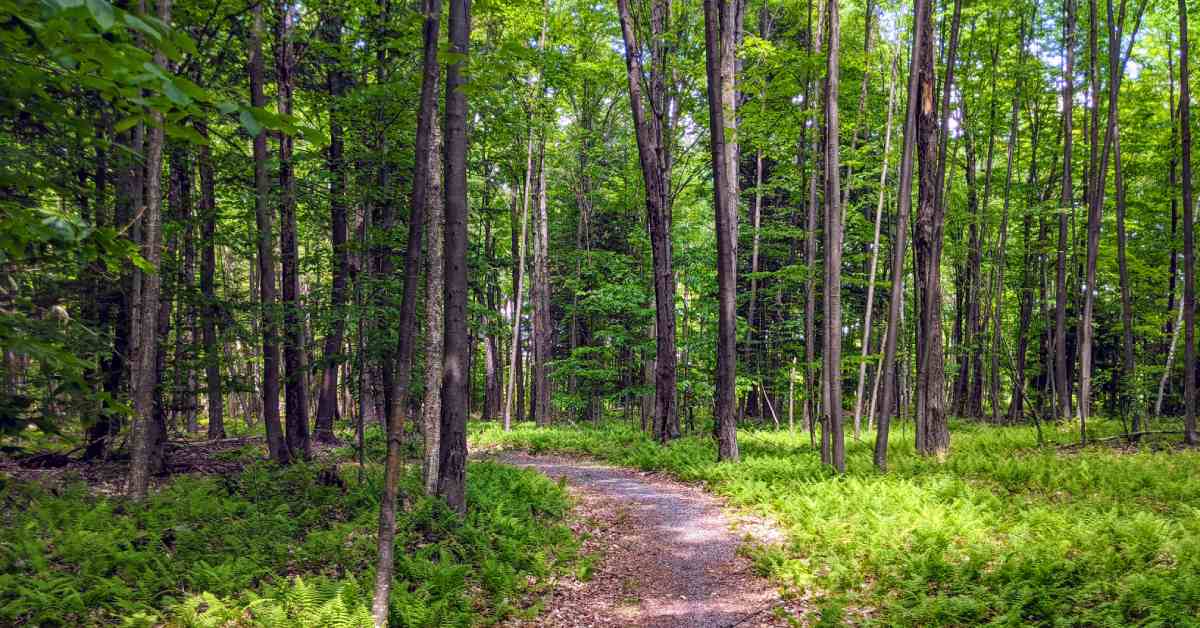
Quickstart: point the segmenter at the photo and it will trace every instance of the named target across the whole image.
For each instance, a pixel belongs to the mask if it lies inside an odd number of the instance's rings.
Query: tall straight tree
[[[878,378],[890,378],[894,369],[903,311],[906,249],[912,198],[912,183],[914,152],[916,144],[918,111],[924,108],[927,101],[931,105],[933,95],[922,82],[920,62],[925,54],[931,54],[932,40],[929,0],[914,0],[913,25],[906,107],[897,195],[897,209],[894,242],[892,249],[891,288],[889,303],[889,316],[883,344],[883,357]],[[886,471],[891,412],[899,394],[899,386],[883,385],[874,452],[874,464],[879,471]]]
[[[669,138],[664,118],[670,114],[665,107],[665,53],[662,49],[669,6],[664,0],[651,0],[652,63],[651,76],[648,82],[642,68],[642,50],[627,0],[618,0],[618,11],[624,43],[629,95],[645,191],[651,247],[656,307],[655,312],[656,357],[655,361],[654,430],[655,439],[662,443],[679,436],[679,427],[675,404],[676,389],[675,278],[672,266],[671,222],[669,195]],[[643,106],[642,85],[645,81],[651,85],[651,111],[648,117]]]
[[[158,314],[161,282],[162,192],[163,147],[165,139],[161,112],[154,111],[146,148],[145,208],[142,218],[142,256],[153,270],[134,273],[141,286],[133,313],[137,322],[131,370],[131,393],[133,404],[133,423],[131,427],[132,452],[126,491],[129,496],[139,499],[146,497],[153,459],[160,455],[165,435],[159,431],[163,428],[155,419],[155,393],[161,374],[155,367],[158,361],[158,336],[155,331]],[[171,16],[171,0],[158,0],[158,19],[169,24]],[[156,50],[153,57],[156,66],[165,67],[168,59],[162,50]]]
[[[220,308],[216,300],[215,288],[216,256],[215,235],[218,215],[215,196],[215,174],[211,150],[209,144],[202,144],[199,148],[198,170],[200,179],[201,247],[200,287],[202,300],[201,331],[204,350],[208,421],[208,438],[212,440],[225,438],[223,397],[220,364],[220,346],[217,336],[217,320],[220,315]],[[195,126],[199,135],[205,138],[209,137],[206,121],[200,119]]]
[[[262,397],[263,405],[262,412],[270,456],[276,463],[285,464],[291,460],[281,428],[279,413],[279,366],[278,321],[276,307],[276,276],[273,237],[273,217],[269,207],[270,185],[267,169],[268,163],[266,130],[261,130],[253,139],[253,151],[257,237],[258,276],[260,296],[263,366]],[[264,62],[262,48],[262,35],[264,28],[261,3],[252,6],[252,27],[250,35],[249,68],[251,103],[253,107],[263,107],[267,104],[264,92]]]
[[[919,105],[916,126],[917,159],[919,167],[918,203],[914,239],[915,274],[919,301],[916,435],[918,452],[925,455],[944,455],[950,445],[944,395],[943,343],[941,330],[942,296],[940,268],[944,225],[944,209],[937,201],[941,168],[939,156],[939,123],[934,96],[936,82],[930,8],[928,2],[920,2],[915,9],[927,11],[925,18],[917,20],[928,30],[921,35],[922,47],[913,52],[918,59],[919,91],[915,102]],[[951,54],[957,41],[956,28],[952,33]],[[948,71],[947,84],[952,79]]]
[[[386,625],[394,562],[394,552],[396,507],[402,463],[403,413],[407,411],[407,393],[414,332],[404,326],[415,327],[415,307],[423,225],[418,225],[431,202],[428,193],[441,191],[429,184],[438,178],[433,171],[439,164],[428,158],[434,145],[440,74],[438,47],[440,35],[441,0],[423,0],[423,69],[415,143],[416,164],[414,168],[411,211],[406,252],[401,310],[398,373],[394,380],[392,413],[387,425],[387,456],[385,464],[384,493],[381,501],[376,584],[372,612],[376,625]],[[452,95],[447,91],[447,103]]]
[[[293,138],[289,133],[279,132],[280,239],[284,341],[283,345],[286,440],[292,458],[308,459],[311,455],[308,422],[307,363],[305,345],[305,327],[300,299],[300,277],[293,156]],[[296,7],[286,0],[276,0],[276,33],[275,63],[279,111],[285,115],[291,115],[294,89],[293,70],[295,65],[293,34]]]
[[[1198,441],[1196,423],[1196,399],[1195,294],[1194,205],[1191,163],[1190,93],[1188,23],[1187,0],[1178,0],[1178,15],[1180,30],[1179,66],[1180,70],[1180,133],[1182,164],[1184,276],[1183,314],[1184,336],[1184,392],[1185,414],[1185,441],[1190,445],[1196,445]]]
[[[825,221],[824,366],[825,372],[826,424],[831,436],[831,464],[840,474],[845,472],[844,432],[843,425],[841,355],[842,319],[841,314],[841,267],[843,240],[843,217],[839,203],[841,198],[838,101],[839,81],[840,24],[838,0],[828,0],[827,55],[827,73],[825,87],[825,150],[824,167]]]
[[[717,249],[718,307],[717,363],[715,401],[715,421],[718,460],[737,460],[739,456],[736,434],[736,309],[737,185],[736,164],[727,162],[725,109],[722,100],[724,77],[721,72],[728,39],[728,54],[735,54],[734,7],[741,0],[705,0],[704,9],[706,46],[707,89],[712,167],[714,174],[714,201]]]
[[[327,149],[327,168],[329,172],[329,198],[334,265],[331,285],[330,306],[333,317],[332,326],[325,338],[323,353],[324,366],[321,376],[314,435],[319,442],[334,442],[333,424],[337,411],[339,357],[343,350],[346,316],[344,309],[349,298],[348,283],[350,272],[350,260],[346,190],[347,176],[344,161],[344,137],[341,100],[347,80],[340,66],[343,52],[341,48],[343,19],[341,13],[331,8],[331,14],[324,16],[321,32],[322,40],[330,48],[326,61],[331,67],[326,74],[326,86],[329,97],[329,123],[330,143]]]
[[[1057,396],[1058,418],[1069,421],[1071,406],[1066,338],[1066,306],[1068,291],[1066,274],[1069,222],[1073,206],[1072,166],[1073,150],[1074,69],[1076,14],[1075,0],[1064,0],[1065,21],[1063,85],[1061,99],[1063,111],[1062,115],[1063,161],[1061,197],[1059,207],[1054,340],[1054,383]]]
[[[465,486],[467,445],[466,440],[467,407],[469,394],[468,363],[469,340],[466,315],[467,287],[467,178],[466,167],[467,145],[466,125],[468,114],[465,71],[469,56],[470,20],[470,0],[451,0],[449,15],[449,49],[454,55],[454,62],[447,66],[445,105],[445,168],[444,277],[445,312],[440,454],[438,492],[457,513],[466,514]]]
[[[549,223],[546,182],[545,141],[543,136],[539,147],[537,186],[537,203],[534,215],[534,248],[531,291],[531,300],[533,307],[533,335],[534,353],[533,376],[534,382],[533,417],[537,425],[546,426],[552,422],[549,370],[549,363],[552,344],[551,334],[553,327],[550,305],[549,250]]]
[[[443,244],[443,235],[441,227],[443,220],[441,174],[440,166],[442,155],[439,127],[435,123],[432,127],[431,147],[427,157],[429,172],[425,232],[427,241],[426,272],[426,362],[424,399],[422,405],[422,421],[425,450],[424,455],[423,476],[426,495],[435,495],[437,491],[438,467],[440,460],[440,424],[444,321]]]

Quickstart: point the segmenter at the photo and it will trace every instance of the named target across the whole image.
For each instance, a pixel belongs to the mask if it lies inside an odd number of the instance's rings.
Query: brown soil
[[[751,563],[737,552],[743,541],[774,542],[779,534],[764,521],[736,520],[725,512],[720,501],[699,488],[640,473],[570,458],[506,452],[496,456],[500,462],[538,470],[553,479],[564,478],[577,503],[575,529],[583,540],[583,550],[595,560],[589,574],[577,574],[559,581],[544,601],[544,610],[535,619],[510,622],[511,626],[535,626],[610,627],[621,626],[718,628],[804,625],[804,610],[798,600],[782,600],[776,586],[754,573]]]

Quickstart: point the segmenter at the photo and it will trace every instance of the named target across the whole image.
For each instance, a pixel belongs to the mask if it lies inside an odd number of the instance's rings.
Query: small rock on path
[[[638,472],[565,457],[503,452],[494,457],[499,462],[537,470],[555,480],[564,477],[577,502],[576,532],[584,537],[584,551],[597,557],[590,577],[580,580],[570,576],[559,581],[545,601],[544,611],[535,619],[513,622],[511,626],[600,626],[641,626],[653,628],[741,628],[789,625],[787,617],[801,614],[796,605],[781,600],[776,587],[753,573],[751,563],[736,552],[741,542],[719,501],[701,489],[645,475]]]

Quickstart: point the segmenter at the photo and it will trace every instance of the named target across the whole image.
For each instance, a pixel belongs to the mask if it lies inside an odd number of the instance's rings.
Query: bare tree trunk
[[[273,237],[273,217],[269,208],[270,184],[268,176],[267,136],[265,129],[253,138],[253,149],[259,285],[260,294],[263,366],[262,394],[263,404],[262,412],[271,459],[286,465],[290,460],[289,450],[284,440],[279,417],[279,365],[278,322],[276,298],[276,276]],[[250,39],[249,64],[251,105],[262,108],[266,103],[263,87],[264,65],[262,50],[262,33],[264,29],[261,4],[252,7],[253,23]]]
[[[1058,415],[1061,420],[1069,420],[1071,405],[1066,340],[1066,302],[1069,289],[1066,282],[1066,274],[1069,214],[1073,204],[1072,172],[1073,138],[1075,28],[1076,24],[1075,0],[1064,0],[1066,29],[1064,44],[1065,65],[1063,72],[1063,89],[1061,99],[1063,103],[1063,155],[1062,192],[1060,201],[1056,277],[1055,324],[1053,353],[1055,357],[1054,381],[1058,399]]]
[[[467,401],[469,390],[466,367],[469,340],[466,313],[467,289],[467,221],[468,217],[466,160],[467,150],[466,127],[468,108],[463,72],[469,55],[470,17],[470,0],[451,0],[449,16],[449,44],[456,61],[447,67],[445,106],[445,228],[444,245],[445,317],[441,428],[441,452],[439,464],[438,494],[444,498],[452,509],[463,515],[466,511],[465,479],[467,447],[466,443]]]
[[[854,422],[854,436],[857,441],[860,435],[863,400],[867,358],[869,351],[875,288],[883,210],[886,198],[886,186],[889,154],[891,149],[892,130],[895,104],[896,78],[898,66],[898,57],[893,55],[889,85],[889,93],[887,119],[884,138],[884,146],[880,174],[879,191],[875,215],[873,241],[871,252],[867,297],[865,308],[859,373],[856,390]]]
[[[305,351],[305,325],[300,301],[299,268],[295,191],[295,180],[292,161],[293,153],[293,138],[285,132],[279,132],[280,239],[284,341],[283,345],[286,441],[292,458],[308,459],[311,455],[308,424],[307,363]],[[292,37],[294,15],[292,6],[284,0],[277,0],[275,64],[280,113],[291,115],[294,88],[292,74],[295,65]]]
[[[425,446],[423,475],[426,495],[435,495],[437,490],[438,467],[440,460],[440,427],[444,320],[443,315],[444,293],[443,270],[443,235],[441,225],[443,219],[440,163],[441,159],[440,132],[435,123],[431,128],[433,134],[428,155],[429,181],[425,219],[426,223],[425,236],[427,240],[426,273],[426,347],[425,394],[422,406],[422,420]]]
[[[1185,441],[1190,445],[1196,445],[1198,441],[1196,425],[1196,385],[1195,324],[1195,282],[1194,215],[1191,158],[1190,80],[1188,59],[1189,49],[1187,25],[1188,18],[1186,0],[1179,0],[1178,7],[1180,30],[1180,118],[1182,157],[1184,280],[1183,310],[1184,338],[1184,371]]]
[[[841,320],[841,272],[843,237],[842,211],[839,205],[841,193],[839,148],[840,132],[838,113],[840,29],[838,0],[828,0],[828,39],[827,72],[825,90],[825,158],[824,162],[825,194],[825,322],[824,363],[827,406],[827,425],[831,435],[831,464],[840,474],[845,472],[844,431],[842,425]]]
[[[538,161],[537,194],[537,210],[534,216],[534,241],[533,280],[532,284],[534,361],[533,375],[536,395],[533,401],[533,418],[538,426],[547,426],[552,422],[551,395],[548,365],[552,346],[551,331],[553,327],[550,308],[549,261],[549,234],[545,164],[545,137],[540,142]]]
[[[217,337],[216,327],[221,310],[216,301],[214,284],[215,266],[215,231],[217,219],[217,211],[215,199],[215,175],[210,147],[204,143],[199,148],[200,210],[202,221],[201,237],[203,246],[201,258],[200,285],[203,302],[201,320],[205,362],[205,375],[207,391],[208,436],[210,440],[225,438],[223,392],[220,369],[220,347]],[[196,129],[202,137],[208,138],[207,122],[202,120],[196,123]]]
[[[919,172],[918,208],[914,236],[915,268],[920,307],[918,324],[917,451],[925,455],[944,456],[949,446],[949,439],[944,402],[943,346],[941,328],[942,299],[940,270],[944,223],[944,210],[936,200],[939,193],[939,176],[944,173],[939,156],[939,126],[933,94],[935,83],[931,20],[928,16],[922,20],[927,30],[920,38],[928,44],[914,51],[919,60],[919,94],[915,102],[920,105],[917,120],[917,141]],[[952,31],[945,91],[950,89],[955,48],[957,44],[957,19]],[[927,0],[919,0],[916,10],[931,11]]]
[[[390,417],[387,423],[387,456],[385,465],[384,494],[381,501],[376,582],[372,613],[376,626],[386,626],[394,561],[395,517],[400,478],[404,421],[407,407],[419,272],[424,214],[431,205],[440,203],[440,199],[431,200],[428,194],[438,192],[436,169],[436,135],[437,93],[440,77],[438,55],[441,9],[441,0],[425,0],[423,4],[423,68],[415,146],[416,164],[414,170],[411,209],[406,250],[397,353],[397,372],[392,381]],[[465,429],[467,381],[456,382],[449,396],[454,397],[454,409],[463,414],[450,418],[453,427],[446,428],[446,417],[441,418],[441,431],[451,435],[450,449],[461,445],[461,451],[452,452],[448,477],[437,472],[439,493],[457,510],[464,512],[465,438],[459,438]],[[462,258],[455,261],[458,295],[455,326],[457,355],[461,360],[466,332],[465,312],[466,286],[465,251],[466,203],[465,176],[463,172],[460,209]],[[466,102],[458,84],[460,64],[454,64],[447,82],[447,129],[457,124],[458,157],[465,161],[465,132],[462,119],[453,120],[449,103],[453,100],[456,106],[455,113],[466,118]],[[451,26],[469,30],[469,17],[458,12],[469,11],[469,0],[452,0]],[[460,380],[464,375],[460,361],[453,367]],[[448,234],[452,226],[448,220],[446,226]],[[448,158],[447,171],[452,167]],[[464,43],[460,51],[466,54]],[[444,452],[439,451],[439,463]]]
[[[133,356],[131,368],[131,394],[133,403],[132,454],[126,493],[134,499],[144,498],[148,490],[152,460],[160,455],[161,437],[156,433],[154,417],[154,392],[159,375],[154,368],[157,362],[158,340],[154,327],[159,307],[161,247],[161,207],[162,195],[161,182],[164,135],[162,114],[154,111],[146,151],[146,204],[142,221],[142,256],[154,271],[134,273],[135,281],[141,284],[139,300],[135,300],[134,316],[138,324],[134,335]],[[171,18],[171,0],[158,0],[158,18],[169,25]],[[166,54],[159,50],[154,53],[154,63],[159,66],[166,66]]]
[[[347,208],[345,192],[347,181],[344,160],[344,142],[340,99],[344,93],[345,80],[341,66],[341,33],[343,22],[341,14],[336,12],[326,17],[321,32],[324,42],[333,48],[332,68],[326,75],[327,90],[329,94],[330,143],[327,149],[327,166],[330,176],[329,186],[332,246],[334,261],[330,303],[333,318],[332,327],[325,338],[323,352],[324,367],[322,372],[314,434],[317,441],[329,443],[336,440],[333,430],[337,409],[337,383],[345,332],[346,308],[348,297],[348,279],[350,272]]]
[[[999,398],[1000,394],[999,357],[1001,350],[1001,329],[1002,325],[1005,267],[1008,221],[1014,165],[1014,159],[1019,129],[1019,115],[1023,93],[1022,69],[1025,59],[1025,22],[1023,18],[1020,27],[1017,78],[1012,101],[1009,130],[1007,142],[1006,171],[1003,206],[998,238],[995,275],[993,282],[995,298],[990,354],[990,390],[992,418],[993,423],[1000,423]],[[1021,394],[1017,388],[1018,382],[1014,381],[1013,398]]]
[[[678,418],[675,410],[676,376],[674,295],[675,289],[672,269],[671,220],[668,202],[668,165],[664,160],[668,153],[662,117],[668,113],[656,107],[648,118],[643,109],[641,84],[644,79],[640,55],[641,51],[627,0],[618,0],[618,8],[626,51],[628,87],[645,189],[652,257],[656,305],[656,341],[654,430],[657,441],[664,442],[679,436]],[[655,0],[653,31],[656,38],[662,36],[667,8],[661,0]],[[655,92],[661,91],[663,69],[660,62],[653,67],[651,85]],[[655,57],[661,56],[661,50],[656,50]],[[655,41],[655,48],[663,42]]]
[[[712,167],[715,175],[714,202],[717,243],[718,300],[718,322],[715,421],[718,460],[737,461],[739,456],[736,434],[735,391],[736,355],[736,277],[737,163],[728,163],[725,110],[723,99],[725,54],[736,54],[734,43],[736,37],[734,15],[741,0],[704,0],[706,47],[707,89]],[[756,202],[755,238],[757,234],[758,200]],[[761,180],[761,151],[758,162]],[[754,299],[752,287],[751,308]]]
[[[527,143],[527,153],[525,181],[520,216],[519,241],[517,237],[518,231],[515,227],[517,217],[515,200],[512,214],[513,224],[513,255],[517,262],[513,268],[512,323],[512,342],[510,350],[510,365],[504,412],[504,431],[511,430],[515,403],[518,413],[517,421],[521,420],[521,405],[524,401],[517,396],[518,387],[523,387],[520,359],[520,340],[524,271],[528,222],[528,214],[533,174],[533,154],[534,132],[531,126]]]
[[[883,344],[883,359],[878,377],[891,378],[895,367],[896,353],[903,312],[905,251],[908,237],[914,154],[916,144],[918,111],[932,105],[932,94],[921,81],[922,56],[932,55],[932,35],[929,0],[914,0],[914,19],[904,128],[897,196],[896,229],[892,253],[891,288],[889,303],[889,316]],[[886,471],[891,412],[901,392],[899,385],[894,386],[889,383],[883,385],[874,454],[874,464],[879,471]],[[928,101],[918,100],[924,96]]]

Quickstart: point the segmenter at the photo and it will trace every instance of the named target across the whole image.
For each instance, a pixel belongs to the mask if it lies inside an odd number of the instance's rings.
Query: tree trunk
[[[879,191],[874,222],[873,242],[871,252],[867,296],[865,308],[859,372],[856,389],[854,423],[854,436],[857,441],[860,435],[864,390],[871,334],[876,275],[878,262],[883,209],[886,200],[888,160],[890,154],[895,103],[896,79],[898,64],[898,56],[893,56],[889,84],[889,95],[879,187]],[[875,379],[882,375],[882,371],[878,371]]]
[[[466,513],[465,479],[467,447],[466,443],[467,401],[469,390],[466,367],[469,340],[466,313],[467,289],[467,221],[468,217],[466,160],[467,152],[466,125],[468,114],[464,72],[469,53],[470,17],[470,0],[451,0],[449,16],[449,44],[456,61],[447,67],[445,106],[445,219],[444,252],[445,310],[441,432],[438,491],[452,509],[460,514]]]
[[[337,411],[337,383],[344,341],[346,314],[345,310],[348,298],[348,279],[350,271],[346,189],[347,181],[344,161],[344,142],[340,99],[344,93],[345,79],[341,66],[341,45],[342,15],[335,12],[327,17],[321,31],[323,41],[333,49],[332,68],[326,75],[327,90],[329,95],[330,143],[327,149],[327,166],[330,177],[329,185],[332,246],[334,262],[330,302],[332,326],[325,338],[323,350],[324,367],[322,372],[315,425],[314,437],[318,442],[330,443],[336,440],[333,429]]]
[[[640,54],[642,49],[637,39],[627,0],[617,0],[625,49],[629,95],[645,189],[651,247],[656,305],[655,323],[656,339],[654,423],[655,439],[663,443],[679,436],[678,418],[675,410],[676,376],[674,295],[675,289],[672,269],[671,220],[668,203],[667,150],[662,116],[667,113],[657,106],[649,117],[644,114],[641,90],[643,75]],[[655,37],[661,37],[666,8],[660,0],[655,0]],[[653,69],[651,83],[653,91],[661,92],[661,61]],[[661,54],[656,50],[661,42],[655,42],[656,58]]]
[[[399,328],[397,372],[392,383],[392,401],[387,424],[387,456],[385,465],[384,494],[381,501],[376,584],[372,612],[376,626],[386,626],[394,561],[395,517],[400,478],[404,419],[407,406],[415,317],[424,215],[430,205],[439,204],[441,199],[431,199],[429,193],[438,193],[436,137],[437,90],[440,78],[438,55],[441,9],[441,0],[423,0],[423,68],[415,146],[416,162],[414,172]],[[445,427],[447,419],[443,415],[439,432],[451,435],[448,449],[461,446],[461,451],[453,451],[446,477],[437,468],[438,491],[458,511],[465,512],[464,482],[465,466],[466,383],[460,362],[453,367],[459,380],[445,398],[453,397],[454,410],[461,413],[450,418],[451,427]],[[465,251],[466,192],[463,172],[460,206],[461,238],[458,243],[462,257],[454,262],[456,273],[456,314],[460,317],[451,333],[461,334],[455,340],[458,357],[463,353],[466,330],[465,310],[466,288]],[[453,128],[459,141],[456,166],[465,165],[465,132],[462,118],[452,119],[451,111],[465,118],[466,102],[458,84],[460,64],[454,64],[447,82],[447,129]],[[459,13],[468,10],[470,0],[452,0],[451,33],[463,37],[454,28],[469,29],[469,18]],[[448,173],[454,157],[449,157],[446,164]],[[448,234],[452,226],[448,219],[445,226]],[[449,301],[450,286],[447,282],[445,291]],[[439,449],[439,465],[445,453]],[[452,110],[449,104],[453,99],[457,108]],[[451,262],[446,261],[448,276]],[[427,366],[427,373],[436,369]]]
[[[916,7],[928,14],[921,21],[927,30],[920,37],[927,44],[913,52],[918,59],[919,93],[915,101],[919,106],[916,135],[919,167],[918,209],[916,219],[914,241],[916,279],[920,303],[918,325],[917,452],[924,455],[944,456],[949,446],[949,439],[944,402],[943,346],[941,328],[942,299],[941,286],[941,258],[945,211],[936,200],[940,193],[939,173],[945,173],[939,158],[939,125],[933,92],[935,83],[930,7],[927,0],[920,0]],[[949,91],[952,81],[952,72],[957,36],[957,18],[952,30],[945,90]]]
[[[545,164],[545,137],[540,142],[538,161],[537,194],[537,210],[534,216],[534,239],[533,280],[531,287],[533,314],[534,365],[533,372],[536,395],[533,402],[533,418],[538,426],[549,426],[552,422],[551,393],[549,375],[549,363],[551,355],[553,322],[551,318],[550,302],[549,253],[549,232]]]
[[[1054,382],[1058,400],[1058,415],[1061,420],[1069,420],[1071,407],[1066,338],[1066,303],[1069,289],[1066,282],[1066,273],[1068,238],[1068,221],[1073,205],[1072,168],[1073,150],[1074,56],[1076,16],[1075,11],[1075,0],[1064,0],[1066,15],[1066,32],[1064,46],[1065,65],[1063,72],[1063,89],[1061,99],[1063,103],[1063,151],[1062,190],[1059,210],[1054,339],[1052,351],[1055,357]]]
[[[215,253],[215,231],[218,214],[215,199],[215,175],[210,147],[203,143],[199,148],[200,208],[202,223],[201,236],[203,249],[201,257],[200,286],[203,303],[201,319],[205,364],[205,375],[207,392],[208,438],[212,440],[225,438],[223,391],[220,369],[220,348],[216,329],[221,310],[216,300],[214,284],[216,260]],[[202,137],[208,138],[207,122],[202,119],[195,124],[197,131]]]
[[[427,240],[426,273],[426,347],[425,394],[422,406],[422,420],[425,446],[423,476],[426,495],[435,495],[437,490],[438,467],[440,460],[440,426],[444,320],[443,237],[441,226],[443,218],[440,162],[441,158],[440,133],[435,123],[431,128],[432,134],[428,160],[429,177],[425,218],[426,222],[425,236]]]
[[[280,234],[280,252],[282,280],[283,344],[286,440],[292,458],[308,459],[311,454],[308,423],[307,364],[305,345],[305,326],[302,306],[300,300],[299,267],[294,170],[292,162],[293,154],[293,138],[287,133],[280,131],[279,138]],[[292,40],[295,16],[291,5],[283,0],[277,0],[275,63],[279,112],[291,116],[294,87],[292,73],[295,64]]]
[[[707,82],[711,156],[714,175],[714,205],[717,242],[718,314],[717,362],[714,418],[717,442],[717,457],[719,461],[736,461],[739,457],[736,435],[735,388],[736,358],[736,275],[737,166],[728,162],[725,111],[722,99],[724,92],[724,54],[734,54],[733,43],[725,44],[735,38],[733,15],[740,0],[704,0]],[[761,152],[758,170],[761,176]],[[757,213],[755,234],[757,238]]]
[[[1179,0],[1178,7],[1180,30],[1180,137],[1182,149],[1183,231],[1184,266],[1183,314],[1184,336],[1184,371],[1185,441],[1190,445],[1197,445],[1196,412],[1195,287],[1194,216],[1191,159],[1190,98],[1190,83],[1188,58],[1189,50],[1187,23],[1188,18],[1186,0]]]
[[[827,407],[826,422],[831,435],[831,464],[840,474],[845,472],[844,432],[842,426],[841,320],[841,269],[843,238],[842,212],[840,207],[841,187],[840,177],[838,104],[840,33],[839,9],[837,0],[828,0],[828,39],[827,72],[825,90],[825,157],[824,161],[825,225],[825,269],[824,364]]]
[[[159,307],[161,247],[162,155],[164,141],[163,118],[162,113],[154,112],[150,115],[154,123],[151,127],[146,149],[146,205],[142,220],[142,256],[154,271],[150,272],[136,272],[134,282],[140,282],[139,298],[134,301],[133,315],[138,324],[135,328],[131,367],[131,394],[133,405],[133,424],[131,429],[132,455],[126,487],[127,494],[134,499],[144,498],[147,494],[152,461],[161,455],[162,439],[155,429],[154,412],[154,392],[160,375],[155,371],[159,339],[153,329]],[[171,23],[171,0],[158,0],[158,18],[165,23]],[[154,63],[159,66],[166,66],[166,55],[160,50],[154,53]]]

